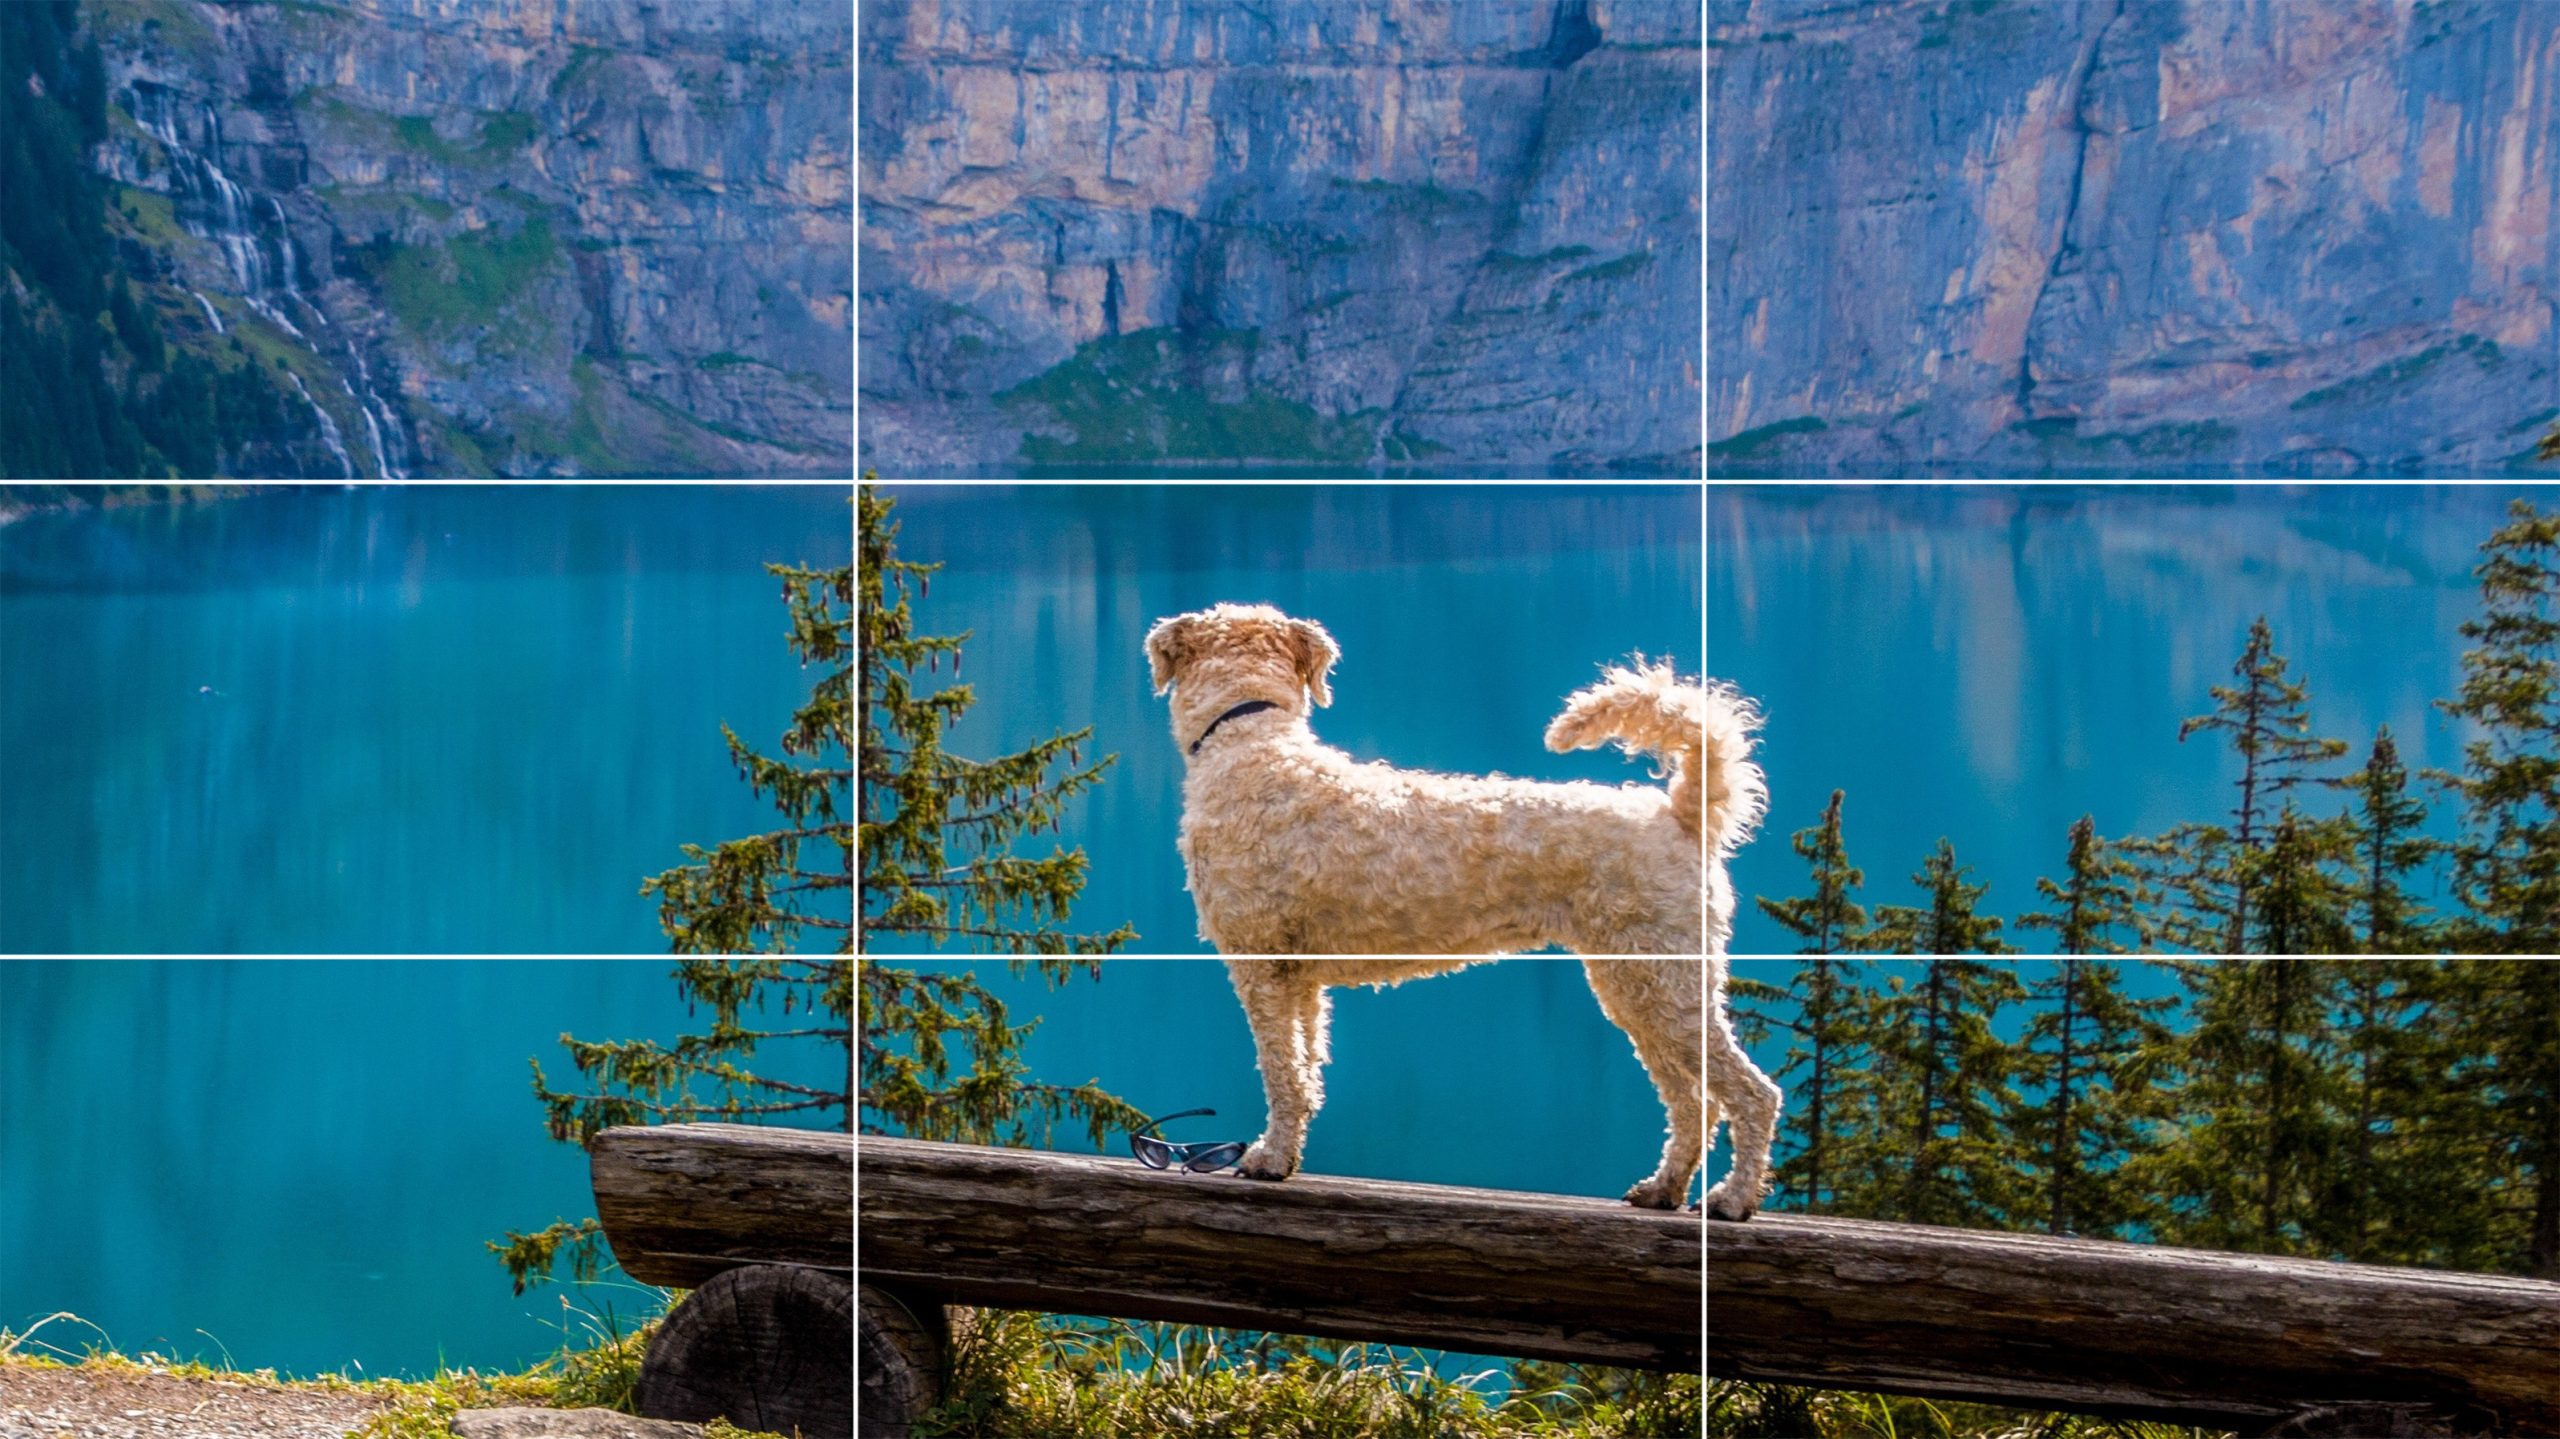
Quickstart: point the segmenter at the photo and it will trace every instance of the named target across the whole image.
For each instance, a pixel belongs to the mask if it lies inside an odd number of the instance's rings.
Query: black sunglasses
[[[1237,1163],[1248,1146],[1241,1142],[1182,1144],[1161,1140],[1146,1132],[1174,1119],[1200,1115],[1215,1115],[1214,1109],[1202,1108],[1167,1115],[1129,1134],[1132,1153],[1147,1167],[1158,1170],[1179,1169],[1195,1173],[1206,1173]]]

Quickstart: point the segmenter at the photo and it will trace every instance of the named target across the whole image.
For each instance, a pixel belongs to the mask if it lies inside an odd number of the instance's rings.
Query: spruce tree
[[[866,960],[861,962],[861,1133],[1027,1148],[1035,1135],[1045,1144],[1059,1119],[1082,1118],[1097,1147],[1113,1132],[1143,1127],[1150,1117],[1090,1081],[1073,1087],[1030,1082],[1019,1052],[1041,1020],[1013,1025],[1001,1000],[979,983],[973,972],[939,972]],[[1104,970],[1098,959],[1007,960],[1017,976],[1035,965],[1054,990],[1079,974],[1099,980]],[[955,1080],[950,1036],[956,1035],[969,1053],[967,1069]]]
[[[1970,867],[1958,865],[1951,842],[1943,836],[1931,855],[1911,878],[1929,897],[1928,909],[1880,905],[1876,922],[1865,938],[1870,949],[1882,952],[1931,955],[2006,954],[2015,951],[1996,937],[2004,924],[1998,917],[1978,913],[1976,907],[1989,885],[1965,883]]]
[[[1831,955],[1860,949],[1867,924],[1867,912],[1851,897],[1864,880],[1863,872],[1849,864],[1842,831],[1843,790],[1834,789],[1819,825],[1797,831],[1790,837],[1794,852],[1809,862],[1815,891],[1811,896],[1778,900],[1754,897],[1761,911],[1804,941],[1798,954]]]
[[[2353,860],[2353,833],[2345,820],[2315,820],[2302,815],[2288,799],[2269,833],[2265,847],[2240,859],[2241,872],[2258,901],[2251,919],[2257,951],[2271,956],[2351,953],[2356,944],[2349,917],[2354,895],[2334,871]]]
[[[2456,1063],[2441,1072],[2443,1080],[2469,1095],[2465,1152],[2487,1156],[2487,1182],[2478,1184],[2479,1193],[2456,1195],[2460,1201],[2487,1200],[2494,1211],[2492,1245],[2496,1269],[2560,1280],[2560,964],[2543,957],[2444,961],[2433,982]],[[2472,1177],[2459,1169],[2428,1178],[2449,1190]]]
[[[2157,836],[2126,838],[2116,845],[2136,871],[2134,885],[2144,904],[2137,926],[2146,947],[2155,944],[2198,952],[2220,952],[2227,947],[2235,910],[2233,902],[2234,848],[2230,832],[2218,824],[2181,823]]]
[[[2247,862],[2266,844],[2270,818],[2266,808],[2292,787],[2312,778],[2305,770],[2345,753],[2344,743],[2311,735],[2305,683],[2288,679],[2286,661],[2273,650],[2271,630],[2263,614],[2253,622],[2243,653],[2232,670],[2241,683],[2211,687],[2216,709],[2183,721],[2178,736],[2182,743],[2196,732],[2225,731],[2241,760],[2241,773],[2235,783],[2240,793],[2229,831],[2232,863],[2226,878],[2230,897],[2230,918],[2223,951],[2241,954],[2251,931],[2249,913],[2253,875]]]
[[[2430,864],[2444,845],[2423,835],[2427,809],[2408,790],[2408,775],[2387,724],[2379,726],[2365,764],[2351,776],[2323,781],[2350,794],[2353,806],[2348,818],[2357,874],[2355,904],[2360,922],[2360,942],[2363,952],[2383,955],[2425,952],[2434,944],[2426,907],[2408,894],[2406,877]]]
[[[2165,1137],[2149,1178],[2174,1205],[2161,1221],[2162,1241],[2196,1247],[2301,1255],[2322,1253],[2321,1218],[2331,1158],[2340,1151],[2339,1084],[2333,999],[2340,964],[2327,960],[2174,961],[2189,998],[2190,1027],[2178,1048],[2180,1082],[2166,1103],[2177,1127]]]
[[[1053,736],[1021,751],[987,760],[966,759],[943,748],[944,733],[975,703],[972,686],[956,683],[968,634],[918,634],[910,602],[925,597],[939,565],[900,560],[895,553],[894,503],[865,486],[859,492],[861,619],[861,927],[863,936],[922,935],[937,947],[952,941],[1015,953],[1109,953],[1138,938],[1127,924],[1102,935],[1056,931],[1086,881],[1088,861],[1082,847],[1031,860],[1005,852],[1014,837],[1058,828],[1067,801],[1099,780],[1116,753],[1084,766],[1080,750],[1092,727]],[[955,682],[933,693],[918,693],[914,669],[919,663],[935,674],[948,655]],[[1070,768],[1053,778],[1048,771],[1061,761]]]
[[[2018,1209],[2021,1195],[2003,1139],[2001,1118],[2014,1107],[2011,1051],[1993,1032],[1999,1013],[2024,994],[2012,965],[1975,959],[1939,958],[1922,961],[1913,983],[1895,975],[1871,1005],[1872,1045],[1878,1072],[1872,1091],[1872,1124],[1857,1145],[1857,1204],[1844,1211],[1916,1223],[1998,1228]]]
[[[2049,974],[2027,987],[2026,1001],[2037,1007],[2017,1048],[2014,1067],[2021,1086],[2042,1091],[2041,1101],[2022,1098],[2006,1118],[2010,1142],[2037,1202],[2017,1219],[2039,1223],[2049,1233],[2117,1237],[2154,1219],[2154,1206],[2126,1179],[2128,1162],[2147,1148],[2146,1125],[2154,1116],[2153,1087],[2167,1065],[2169,1033],[2160,1016],[2176,1006],[2172,997],[2136,1000],[2124,993],[2119,966],[2082,958],[2056,960]]]
[[[2112,937],[2112,930],[2127,929],[2139,931],[2141,894],[2136,867],[2096,835],[2093,816],[2085,814],[2071,826],[2064,882],[2038,877],[2037,890],[2056,906],[2051,912],[2028,912],[2017,917],[2020,929],[2039,928],[2054,930],[2058,952],[2068,955],[2119,954],[2129,952]]]
[[[775,830],[721,843],[711,850],[687,843],[681,849],[693,862],[644,880],[640,893],[660,897],[660,923],[676,953],[788,952],[804,927],[830,933],[837,952],[853,953],[857,933],[852,911],[856,846],[853,821],[845,814],[853,771],[854,567],[822,569],[769,563],[766,570],[780,578],[790,621],[788,642],[804,668],[819,667],[811,695],[779,742],[784,759],[758,754],[724,724],[721,729],[733,765],[757,795],[770,800],[785,822]],[[804,867],[804,844],[816,853]]]
[[[2509,519],[2482,547],[2484,558],[2474,572],[2481,584],[2482,617],[2461,624],[2460,634],[2478,643],[2462,655],[2459,696],[2438,706],[2471,726],[2460,773],[2431,772],[2464,803],[2464,833],[2452,849],[2455,891],[2470,912],[2461,937],[2465,949],[2522,954],[2560,953],[2560,607],[2560,512],[2543,512],[2521,499],[2510,506]]]
[[[597,1088],[584,1092],[553,1091],[538,1060],[531,1061],[534,1091],[552,1139],[586,1148],[605,1127],[703,1121],[766,1124],[805,1114],[850,1133],[855,1129],[854,963],[845,959],[760,957],[751,959],[689,959],[678,962],[672,976],[690,1014],[699,1005],[712,1013],[707,1033],[681,1036],[669,1047],[652,1041],[586,1042],[561,1034],[575,1070]],[[602,1262],[600,1223],[591,1217],[574,1223],[562,1220],[532,1234],[509,1232],[504,1243],[487,1244],[511,1273],[516,1293],[546,1278],[564,1250],[578,1279],[593,1280]],[[808,1086],[759,1076],[741,1067],[763,1044],[807,1042],[843,1049],[842,1088]],[[746,1015],[778,1010],[783,1023],[772,1029],[750,1025]],[[717,1086],[712,1098],[695,1093],[696,1084]]]
[[[1777,1199],[1804,1211],[1821,1211],[1829,1199],[1829,1181],[1837,1178],[1835,1127],[1840,1125],[1848,1088],[1867,1061],[1859,960],[1818,958],[1793,966],[1790,981],[1783,988],[1748,977],[1737,967],[1733,977],[1736,1025],[1747,1043],[1759,1044],[1774,1027],[1794,1038],[1776,1075],[1787,1091],[1790,1115],[1802,1115],[1801,1125],[1784,1115],[1781,1161],[1773,1168]],[[1794,1020],[1775,1019],[1769,1006],[1782,999],[1793,1001]],[[1836,821],[1838,796],[1836,791],[1831,813]]]

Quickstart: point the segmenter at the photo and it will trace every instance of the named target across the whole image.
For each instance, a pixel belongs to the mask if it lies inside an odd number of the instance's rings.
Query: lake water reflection
[[[0,528],[0,846],[0,947],[19,952],[648,952],[665,943],[640,879],[682,861],[681,843],[710,843],[770,826],[774,816],[732,772],[719,726],[769,750],[809,687],[786,645],[787,611],[763,563],[845,564],[852,532],[846,487],[417,487],[301,489],[216,502],[34,515]]]

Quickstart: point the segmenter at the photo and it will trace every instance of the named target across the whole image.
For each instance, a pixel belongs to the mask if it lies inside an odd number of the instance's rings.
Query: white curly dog
[[[1734,896],[1725,861],[1750,834],[1765,808],[1765,780],[1750,758],[1750,733],[1757,719],[1749,705],[1727,687],[1711,684],[1705,689],[1705,849],[1707,860],[1707,943],[1708,1015],[1705,1058],[1705,1130],[1711,1139],[1721,1108],[1736,1155],[1733,1170],[1704,1200],[1709,1215],[1740,1222],[1756,1211],[1763,1193],[1783,1099],[1781,1089],[1750,1060],[1730,1026],[1726,992],[1728,961],[1722,957],[1731,930]]]
[[[1329,1058],[1330,988],[1348,985],[1390,986],[1412,978],[1446,974],[1484,959],[1228,959],[1228,973],[1252,1029],[1266,1095],[1269,1124],[1241,1159],[1241,1173],[1257,1179],[1283,1180],[1299,1169],[1309,1125],[1323,1101],[1322,1068]],[[1674,1208],[1685,1198],[1703,1159],[1704,1133],[1700,1093],[1701,975],[1696,959],[1590,959],[1581,961],[1587,981],[1607,1017],[1628,1034],[1666,1109],[1668,1138],[1655,1172],[1625,1192],[1627,1203],[1653,1208]]]
[[[1265,606],[1223,605],[1157,622],[1144,641],[1156,692],[1171,690],[1170,723],[1186,764],[1179,845],[1202,936],[1226,954],[1492,954],[1556,945],[1580,953],[1699,955],[1702,923],[1699,775],[1705,692],[1661,664],[1609,668],[1600,682],[1571,696],[1544,739],[1557,752],[1614,742],[1662,761],[1668,786],[1561,783],[1435,774],[1358,761],[1312,735],[1312,708],[1332,702],[1328,674],[1341,653],[1324,627]]]

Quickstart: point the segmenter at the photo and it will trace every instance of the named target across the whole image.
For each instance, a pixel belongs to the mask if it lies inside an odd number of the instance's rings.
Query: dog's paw
[[[1685,1184],[1676,1189],[1656,1179],[1648,1178],[1629,1189],[1623,1197],[1625,1202],[1635,1206],[1657,1209],[1677,1208],[1685,1191]]]
[[[1249,1148],[1239,1163],[1238,1172],[1242,1177],[1273,1181],[1286,1179],[1296,1172],[1298,1164],[1294,1159],[1281,1157],[1263,1143],[1257,1143]]]
[[[1736,1222],[1746,1221],[1755,1213],[1758,1206],[1755,1200],[1747,1197],[1728,1183],[1716,1186],[1705,1195],[1704,1203],[1707,1214],[1715,1218]]]

